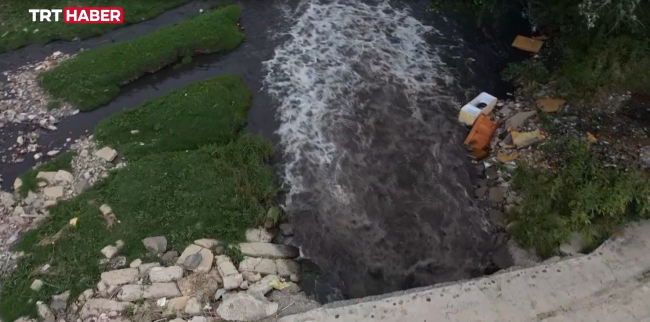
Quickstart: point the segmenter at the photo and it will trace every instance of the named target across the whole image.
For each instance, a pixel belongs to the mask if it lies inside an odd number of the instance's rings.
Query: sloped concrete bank
[[[650,221],[631,224],[590,254],[550,264],[502,273],[462,282],[389,294],[352,301],[336,302],[315,310],[282,318],[280,322],[351,321],[438,321],[524,322],[528,321],[561,322],[598,321],[650,321]]]

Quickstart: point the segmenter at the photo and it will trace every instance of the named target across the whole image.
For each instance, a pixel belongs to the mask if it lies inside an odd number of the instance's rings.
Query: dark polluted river
[[[149,99],[161,96],[170,90],[224,73],[238,74],[253,93],[253,104],[249,114],[249,130],[270,139],[277,147],[276,167],[287,189],[283,205],[294,227],[295,236],[290,242],[301,247],[302,256],[318,264],[326,274],[320,277],[306,277],[302,287],[324,302],[351,297],[359,297],[477,276],[490,272],[493,255],[500,245],[495,236],[495,229],[472,197],[471,190],[476,173],[462,146],[466,131],[455,121],[460,106],[479,92],[486,91],[502,96],[505,91],[498,74],[507,56],[504,44],[487,38],[475,28],[425,10],[430,3],[426,0],[366,0],[250,0],[240,2],[247,41],[228,55],[199,56],[190,64],[149,75],[125,87],[118,98],[102,108],[70,117],[58,124],[58,130],[47,135],[41,144],[54,145],[92,130],[99,121],[120,110],[134,108]],[[0,56],[1,68],[5,70],[60,50],[68,53],[114,41],[132,39],[153,29],[175,23],[204,6],[203,2],[195,2],[171,11],[144,24],[122,28],[100,37],[73,43],[55,42],[45,46],[32,46]],[[5,190],[11,185],[15,177],[34,164],[2,164]],[[10,125],[3,129],[3,136],[19,130]]]

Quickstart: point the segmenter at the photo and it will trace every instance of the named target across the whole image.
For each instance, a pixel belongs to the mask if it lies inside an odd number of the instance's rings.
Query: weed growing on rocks
[[[639,171],[603,167],[594,156],[590,155],[588,143],[577,139],[565,141],[557,140],[549,144],[546,152],[554,161],[551,170],[537,170],[521,165],[514,173],[514,186],[524,192],[525,199],[512,214],[519,223],[514,231],[514,235],[522,246],[535,248],[540,256],[547,257],[555,255],[559,245],[565,242],[573,232],[578,233],[585,239],[588,248],[608,237],[617,229],[627,222],[648,217],[650,208],[650,184],[644,174]]]
[[[82,110],[92,110],[110,101],[119,92],[120,87],[138,78],[144,74],[154,72],[183,58],[198,53],[208,53],[233,50],[244,40],[244,35],[238,30],[236,23],[239,18],[239,8],[235,6],[227,6],[220,9],[203,14],[174,26],[161,29],[132,41],[103,46],[97,49],[81,53],[74,58],[63,63],[55,68],[40,75],[41,85],[53,96],[69,103]]]
[[[244,240],[244,230],[262,221],[271,205],[276,192],[271,169],[265,163],[274,151],[268,142],[258,137],[242,134],[242,117],[249,105],[249,93],[235,76],[221,76],[181,89],[156,101],[160,103],[152,113],[153,105],[148,103],[140,109],[118,115],[102,124],[97,131],[101,140],[114,143],[117,149],[124,148],[125,156],[132,159],[127,167],[112,172],[110,176],[75,198],[61,202],[50,208],[51,218],[35,230],[25,233],[15,248],[28,254],[20,260],[19,268],[1,279],[0,314],[4,320],[12,321],[18,317],[34,313],[36,300],[49,301],[52,295],[70,290],[73,298],[97,282],[97,278],[107,265],[99,262],[103,257],[99,250],[121,239],[126,246],[119,252],[131,260],[147,252],[140,241],[149,236],[165,235],[173,247],[179,249],[197,239],[213,236],[228,243]],[[115,217],[110,227],[98,208],[103,204],[109,204]],[[44,280],[44,286],[37,292],[30,290],[34,278]],[[39,273],[39,268],[46,264],[50,265],[47,273]],[[134,148],[144,139],[149,139],[142,149]],[[157,134],[161,144],[152,141]],[[166,119],[175,114],[174,123]],[[69,224],[71,218],[77,218],[74,225]],[[44,246],[42,240],[53,241]],[[140,130],[131,134],[134,128]]]
[[[52,9],[78,6],[79,2],[68,0],[50,0],[45,2],[41,1],[38,6],[32,1],[1,1],[0,6],[0,18],[3,22],[0,26],[0,53],[8,51],[34,43],[45,43],[56,39],[71,40],[78,38],[86,38],[104,33],[124,25],[118,24],[65,24],[60,16],[60,22],[32,22],[32,14],[28,12],[29,9],[40,8]],[[188,0],[168,0],[164,1],[154,0],[87,0],[82,3],[89,7],[122,7],[124,14],[124,24],[137,23],[157,16],[166,10],[190,1]]]
[[[34,169],[30,169],[19,177],[22,182],[22,184],[19,189],[20,196],[24,198],[28,195],[29,191],[37,191],[38,187],[38,182],[43,179],[37,179],[38,172],[46,171],[71,170],[71,163],[74,156],[74,151],[69,151],[59,155],[53,159],[49,162],[39,166]]]

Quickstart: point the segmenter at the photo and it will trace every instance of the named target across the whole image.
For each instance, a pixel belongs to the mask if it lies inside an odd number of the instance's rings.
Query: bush
[[[551,142],[546,148],[549,156],[555,157],[554,170],[534,170],[521,164],[515,172],[513,179],[514,188],[523,192],[524,200],[511,214],[520,223],[514,231],[514,236],[522,246],[535,248],[540,256],[547,257],[554,255],[559,245],[567,240],[573,231],[584,235],[592,248],[597,241],[606,238],[617,229],[629,221],[648,217],[650,206],[650,185],[644,174],[638,171],[601,167],[595,157],[590,155],[588,143],[576,139]]]

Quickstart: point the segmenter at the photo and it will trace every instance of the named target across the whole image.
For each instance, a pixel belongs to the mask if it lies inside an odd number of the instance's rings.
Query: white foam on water
[[[424,25],[412,17],[408,9],[391,7],[388,1],[381,0],[371,4],[354,1],[334,0],[330,1],[312,0],[301,3],[298,13],[287,13],[295,23],[288,33],[291,37],[288,41],[275,50],[274,58],[264,63],[269,73],[265,79],[265,88],[279,103],[277,116],[281,122],[278,132],[286,155],[285,179],[291,187],[287,200],[290,204],[292,196],[306,189],[303,179],[305,169],[309,169],[340,203],[345,204],[353,194],[337,184],[338,164],[341,152],[332,138],[336,122],[345,122],[347,118],[353,115],[358,104],[356,93],[362,89],[373,87],[373,81],[366,78],[369,74],[383,84],[394,83],[405,89],[413,118],[421,118],[420,105],[423,97],[427,97],[426,101],[449,100],[448,96],[441,93],[441,86],[453,83],[453,78],[438,55],[430,49],[424,38],[426,34],[437,32],[432,27]],[[364,64],[367,74],[363,76],[355,65]]]

